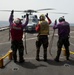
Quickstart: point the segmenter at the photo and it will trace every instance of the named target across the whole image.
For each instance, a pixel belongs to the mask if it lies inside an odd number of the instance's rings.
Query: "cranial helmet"
[[[64,17],[60,17],[59,20],[59,22],[65,21]]]
[[[19,24],[21,23],[21,19],[20,18],[16,18],[14,21],[14,23]]]
[[[41,14],[40,17],[41,20],[45,20],[45,18],[44,14]]]

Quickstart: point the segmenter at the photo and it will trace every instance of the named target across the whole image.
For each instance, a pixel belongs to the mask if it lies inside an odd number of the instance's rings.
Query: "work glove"
[[[11,13],[12,15],[14,12],[14,10],[12,10]]]
[[[48,17],[48,13],[47,12],[45,16]]]
[[[26,14],[27,18],[29,15],[30,14]]]
[[[56,25],[57,24],[57,20],[56,18],[54,24]]]
[[[27,16],[25,15],[22,17],[25,18]]]

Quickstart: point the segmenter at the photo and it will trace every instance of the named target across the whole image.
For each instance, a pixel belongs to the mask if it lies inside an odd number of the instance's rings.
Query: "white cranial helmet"
[[[15,20],[14,18],[14,23],[19,24],[21,21],[21,19],[17,18]]]

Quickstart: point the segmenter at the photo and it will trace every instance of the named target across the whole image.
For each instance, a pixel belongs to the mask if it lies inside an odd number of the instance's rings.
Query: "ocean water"
[[[0,27],[2,27],[9,26],[9,22],[7,21],[0,21]]]
[[[9,25],[9,21],[0,21],[0,27],[10,26]],[[74,23],[70,23],[70,26],[74,26]],[[51,26],[53,25],[52,23]]]

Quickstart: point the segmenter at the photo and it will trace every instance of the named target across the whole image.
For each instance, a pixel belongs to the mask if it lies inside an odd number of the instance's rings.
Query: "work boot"
[[[36,55],[36,60],[39,61],[40,59],[39,58],[39,54],[40,50],[38,48]]]
[[[44,52],[44,61],[47,61],[47,49],[45,49]]]
[[[57,62],[59,62],[59,60],[57,59],[53,59]]]
[[[36,55],[36,60],[39,61],[40,59],[39,58],[39,54]]]
[[[25,62],[24,58],[20,59],[19,58],[19,63],[21,63]]]
[[[55,58],[54,61],[59,62],[59,59]]]
[[[47,59],[44,59],[44,61],[47,61]]]
[[[14,63],[17,63],[17,60],[14,60]]]
[[[59,60],[60,54],[60,50],[58,50],[56,58],[54,60],[57,62],[61,62]]]
[[[17,56],[13,56],[14,63],[18,62],[17,61]]]
[[[19,63],[23,63],[25,61],[23,56],[24,54],[24,50],[23,49],[19,49]]]
[[[44,54],[44,61],[47,61],[47,54]]]
[[[19,63],[21,63],[25,62],[24,58],[23,60],[19,60]]]
[[[65,57],[67,58],[65,59],[69,61],[70,60],[69,57]]]
[[[40,61],[39,57],[36,57],[36,60],[39,61]]]
[[[25,61],[22,55],[20,58],[19,56],[19,63],[23,63]]]

